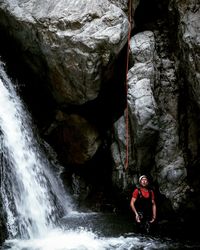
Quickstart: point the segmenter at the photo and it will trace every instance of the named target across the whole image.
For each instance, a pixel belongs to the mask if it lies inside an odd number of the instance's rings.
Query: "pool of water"
[[[125,216],[113,214],[89,213],[76,213],[76,212],[62,218],[62,228],[57,228],[50,230],[47,234],[37,238],[26,240],[15,239],[7,240],[1,250],[11,249],[12,250],[108,250],[117,249],[121,250],[144,249],[148,250],[159,249],[200,249],[200,244],[196,242],[181,239],[181,240],[174,239],[167,237],[161,236],[158,231],[153,234],[155,235],[148,235],[136,233],[134,222],[130,220]]]

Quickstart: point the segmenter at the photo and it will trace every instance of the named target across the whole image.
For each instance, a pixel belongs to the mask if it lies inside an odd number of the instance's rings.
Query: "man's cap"
[[[147,178],[148,179],[146,175],[141,175],[139,178],[139,184],[142,179],[143,178]]]

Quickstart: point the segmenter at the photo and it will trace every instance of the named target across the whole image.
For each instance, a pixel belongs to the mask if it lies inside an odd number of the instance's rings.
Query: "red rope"
[[[129,23],[128,36],[127,53],[126,70],[126,80],[125,84],[126,90],[126,101],[125,118],[125,131],[126,149],[126,153],[124,166],[125,170],[128,168],[129,160],[129,125],[128,108],[128,97],[127,99],[128,91],[128,77],[129,59],[130,42],[131,34],[131,28],[132,30],[131,24],[132,20],[131,15],[132,15],[131,10],[131,4],[132,0],[129,0],[128,7],[128,19]]]

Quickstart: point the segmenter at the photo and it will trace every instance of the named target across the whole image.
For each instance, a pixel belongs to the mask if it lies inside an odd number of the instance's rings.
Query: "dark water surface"
[[[64,218],[63,222],[68,228],[72,228],[75,230],[79,227],[87,228],[93,232],[100,237],[107,237],[105,238],[113,237],[117,239],[124,237],[127,241],[133,239],[132,244],[132,248],[130,244],[128,249],[200,249],[200,240],[196,234],[194,238],[189,233],[190,229],[188,229],[188,232],[184,232],[170,224],[168,229],[166,223],[160,225],[159,223],[155,224],[150,234],[146,234],[138,232],[137,228],[134,221],[130,216],[126,215],[120,215],[112,213],[83,213],[81,214],[74,214],[74,216]],[[127,249],[119,246],[120,247],[115,249]]]

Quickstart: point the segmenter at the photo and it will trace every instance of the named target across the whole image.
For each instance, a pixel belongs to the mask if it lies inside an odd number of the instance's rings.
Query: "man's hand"
[[[155,217],[154,216],[150,222],[151,223],[153,223],[155,221]]]
[[[140,223],[141,221],[140,220],[140,216],[137,214],[136,213],[136,217],[135,217],[137,222]]]

